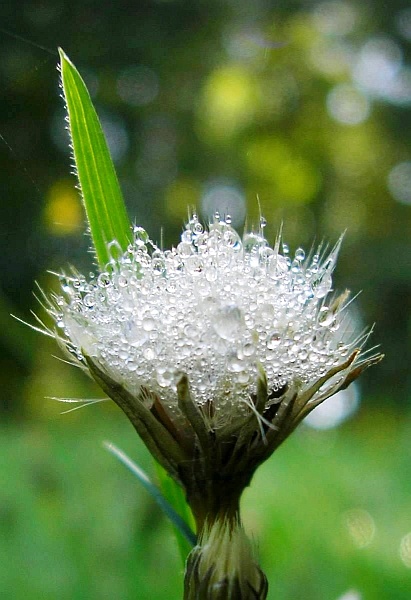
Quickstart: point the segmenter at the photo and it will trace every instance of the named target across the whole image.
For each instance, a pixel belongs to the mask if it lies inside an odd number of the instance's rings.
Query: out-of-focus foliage
[[[189,206],[196,206],[205,220],[216,208],[230,213],[236,226],[259,224],[258,196],[272,239],[283,220],[285,238],[292,246],[309,245],[314,238],[333,241],[347,228],[337,274],[337,285],[364,291],[357,301],[358,325],[377,322],[372,343],[381,343],[387,359],[361,380],[361,412],[340,430],[299,432],[259,473],[246,499],[248,522],[259,541],[263,565],[272,583],[272,598],[336,599],[351,591],[344,600],[407,598],[411,564],[411,524],[405,507],[409,505],[409,454],[411,298],[411,12],[408,3],[346,0],[320,2],[146,1],[130,4],[23,0],[18,9],[4,2],[0,9],[0,176],[2,195],[0,202],[0,360],[2,431],[0,436],[2,477],[8,484],[0,489],[1,590],[7,584],[11,598],[170,598],[169,586],[177,599],[181,590],[178,556],[168,529],[157,524],[159,515],[132,478],[100,448],[100,440],[110,438],[140,461],[148,460],[127,424],[107,402],[60,418],[58,405],[43,396],[97,397],[98,392],[78,371],[52,358],[56,345],[9,318],[10,312],[31,321],[30,309],[44,316],[32,294],[35,279],[47,290],[57,283],[47,272],[73,264],[85,273],[93,268],[80,200],[74,188],[63,107],[58,88],[57,47],[62,46],[84,75],[106,132],[130,215],[165,247],[176,243]]]

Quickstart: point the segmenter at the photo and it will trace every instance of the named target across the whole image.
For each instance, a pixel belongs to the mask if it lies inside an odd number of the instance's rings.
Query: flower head
[[[208,228],[204,228],[195,215],[190,218],[176,248],[164,251],[157,247],[142,228],[134,227],[134,241],[122,255],[114,241],[110,246],[114,258],[104,271],[88,280],[77,274],[61,277],[64,295],[54,298],[50,309],[60,331],[59,338],[126,413],[153,454],[184,487],[193,505],[197,494],[201,508],[197,508],[199,520],[203,523],[211,504],[226,502],[213,487],[207,504],[203,486],[223,479],[225,492],[231,485],[233,497],[238,496],[256,468],[289,434],[310,410],[354,379],[368,366],[381,358],[377,355],[364,359],[362,348],[367,336],[356,336],[348,311],[348,291],[337,297],[332,290],[332,278],[341,240],[328,252],[320,248],[308,255],[299,247],[293,257],[279,235],[274,247],[270,247],[261,228],[258,233],[247,233],[241,238],[231,225],[229,216],[222,220],[217,213]]]
[[[330,298],[333,271],[336,263],[340,242],[327,254],[314,253],[307,258],[300,247],[291,258],[285,244],[271,248],[262,234],[247,233],[242,240],[227,221],[215,220],[206,231],[195,216],[189,221],[176,249],[160,251],[142,228],[135,227],[133,245],[103,273],[89,281],[80,276],[62,277],[64,298],[58,298],[57,324],[63,329],[68,346],[83,361],[83,353],[96,360],[133,394],[146,387],[155,392],[172,411],[177,407],[176,385],[183,372],[190,381],[192,397],[199,406],[208,407],[212,402],[215,421],[235,419],[235,412],[247,412],[251,394],[255,393],[259,367],[264,369],[274,404],[285,388],[296,382],[303,387],[321,378],[330,368],[343,362],[362,341],[353,335],[353,327],[346,309],[348,294]]]

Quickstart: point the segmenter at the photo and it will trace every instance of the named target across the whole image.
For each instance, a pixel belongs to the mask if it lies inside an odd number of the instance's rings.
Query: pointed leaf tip
[[[111,259],[107,244],[116,240],[124,252],[131,240],[131,227],[114,166],[101,125],[86,86],[80,74],[63,49],[59,47],[61,78],[64,97],[66,104],[75,165],[83,201],[98,262],[103,269]]]

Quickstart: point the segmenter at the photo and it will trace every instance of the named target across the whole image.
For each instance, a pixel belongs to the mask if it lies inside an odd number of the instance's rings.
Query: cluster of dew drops
[[[213,401],[216,409],[247,403],[256,386],[259,365],[265,370],[270,390],[277,391],[293,380],[307,383],[318,378],[347,355],[352,344],[344,326],[345,317],[326,303],[332,287],[331,278],[338,252],[338,245],[327,254],[315,252],[306,257],[304,250],[298,247],[293,257],[279,235],[272,249],[264,236],[265,219],[261,219],[258,232],[248,232],[241,238],[232,226],[230,217],[221,218],[217,212],[206,229],[195,214],[191,216],[176,248],[163,251],[156,246],[142,227],[134,227],[133,241],[124,254],[115,241],[108,246],[112,257],[105,271],[96,276],[91,273],[88,280],[76,273],[61,276],[62,295],[54,299],[53,315],[69,349],[83,360],[83,352],[99,361],[112,377],[137,393],[141,384],[154,391],[172,408],[176,403],[176,383],[183,372],[188,375],[193,398],[200,404]]]

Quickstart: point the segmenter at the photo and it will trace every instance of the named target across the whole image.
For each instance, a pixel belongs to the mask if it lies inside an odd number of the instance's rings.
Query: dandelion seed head
[[[264,369],[274,402],[278,401],[275,393],[291,383],[306,386],[320,378],[334,366],[344,362],[356,343],[344,302],[337,302],[332,292],[332,274],[336,263],[340,242],[327,254],[319,250],[306,255],[301,247],[292,255],[279,236],[273,248],[269,246],[261,227],[258,232],[248,232],[241,238],[231,225],[230,217],[223,218],[219,215],[205,228],[194,214],[188,222],[175,249],[160,250],[141,227],[134,227],[133,240],[123,255],[113,243],[113,258],[104,271],[88,279],[76,273],[71,276],[61,276],[62,295],[57,297],[51,310],[61,336],[80,361],[84,353],[97,360],[110,376],[133,393],[139,393],[142,386],[157,394],[171,411],[177,404],[176,386],[183,372],[189,378],[192,396],[196,404],[206,406],[211,400],[220,417],[228,410],[246,411],[251,395],[255,393],[259,367]]]

